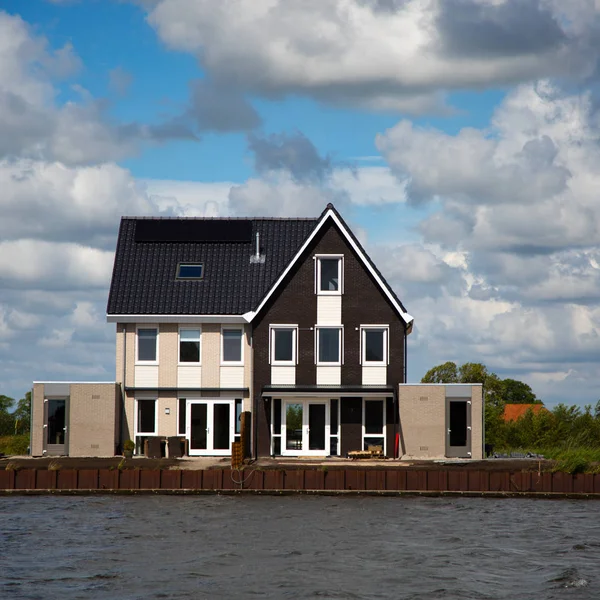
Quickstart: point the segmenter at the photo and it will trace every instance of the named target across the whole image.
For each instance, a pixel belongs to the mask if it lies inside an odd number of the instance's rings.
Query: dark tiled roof
[[[206,231],[207,219],[150,219],[124,217],[121,222],[107,310],[108,314],[243,314],[255,308],[289,263],[318,223],[319,219],[214,219],[215,229],[221,229],[225,220],[237,229],[244,223],[250,223],[252,230],[250,241],[221,242],[157,241],[158,242],[136,241],[136,224],[142,222],[168,222],[167,228],[177,221],[184,223],[187,234],[183,239],[189,239],[189,223],[197,222],[200,229]],[[181,281],[176,279],[176,269],[180,262],[201,262],[204,266],[204,276],[202,280]],[[250,257],[255,251],[255,236],[258,231],[260,238],[261,254],[265,255],[264,263],[250,263]],[[145,234],[138,239],[149,239]]]

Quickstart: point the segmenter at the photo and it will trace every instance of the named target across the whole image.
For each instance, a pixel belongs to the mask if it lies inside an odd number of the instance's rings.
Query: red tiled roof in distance
[[[526,414],[529,409],[531,409],[535,415],[539,414],[541,410],[547,410],[543,404],[505,404],[503,418],[505,422],[516,421],[521,418]]]

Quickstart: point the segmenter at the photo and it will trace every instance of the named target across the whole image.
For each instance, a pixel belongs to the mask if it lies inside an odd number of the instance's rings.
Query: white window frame
[[[158,324],[140,324],[136,326],[135,360],[135,365],[159,365],[159,349],[160,329]],[[155,329],[157,334],[156,337],[156,360],[152,361],[139,359],[139,329]]]
[[[202,327],[199,325],[195,326],[180,326],[178,332],[178,366],[197,366],[201,365],[202,359]],[[199,360],[196,362],[181,362],[181,331],[194,331],[199,330]]]
[[[360,348],[361,366],[387,366],[389,363],[389,325],[378,325],[360,325]],[[366,361],[366,332],[370,330],[383,331],[384,335],[384,361]]]
[[[315,293],[318,295],[338,296],[344,294],[344,256],[340,254],[318,254],[314,256],[315,262]],[[321,277],[321,260],[323,259],[338,260],[338,290],[334,291],[320,289]]]
[[[297,365],[298,349],[298,324],[271,324],[269,327],[269,354],[270,364],[276,366],[293,366]],[[292,330],[292,361],[279,361],[275,360],[275,335],[277,330]]]
[[[144,397],[136,398],[135,407],[135,425],[134,429],[135,433],[135,437],[154,437],[158,435],[158,413],[159,409],[158,402],[158,398],[149,396],[150,397]],[[148,402],[153,400],[155,409],[155,413],[154,432],[139,432],[139,402]]]
[[[323,325],[323,326],[314,326],[315,334],[314,340],[315,344],[314,348],[315,352],[315,364],[318,366],[341,366],[344,362],[344,330],[343,325]],[[321,362],[319,359],[319,337],[321,329],[339,329],[339,360],[336,362]]]
[[[245,328],[242,326],[222,326],[221,331],[221,348],[220,350],[221,366],[244,366],[244,348]],[[232,330],[241,331],[240,346],[240,361],[225,361],[224,356],[224,336],[223,332],[228,330]]]
[[[375,398],[363,398],[362,415],[362,447],[364,450],[365,444],[365,438],[372,438],[381,439],[384,456],[388,455],[387,454],[386,442],[387,438],[387,425],[386,421],[387,399],[374,397]],[[381,434],[366,433],[366,403],[376,401],[382,402],[382,411],[383,425]]]

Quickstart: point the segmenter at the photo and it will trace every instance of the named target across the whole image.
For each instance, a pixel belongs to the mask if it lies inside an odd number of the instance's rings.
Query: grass
[[[574,445],[564,445],[545,448],[509,448],[501,450],[504,452],[510,452],[512,451],[525,453],[530,452],[544,456],[547,459],[555,461],[551,471],[558,472],[564,472],[572,474],[585,473],[600,473],[600,448],[576,446]]]
[[[0,453],[10,456],[21,455],[27,455],[30,441],[29,433],[25,434],[4,436],[0,437]]]

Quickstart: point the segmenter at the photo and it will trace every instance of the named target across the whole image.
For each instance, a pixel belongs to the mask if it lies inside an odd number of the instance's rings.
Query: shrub
[[[0,437],[0,453],[11,456],[18,455],[27,455],[30,441],[29,434],[23,434],[21,435],[12,435]]]

